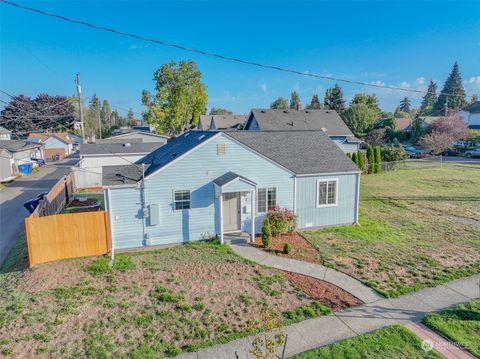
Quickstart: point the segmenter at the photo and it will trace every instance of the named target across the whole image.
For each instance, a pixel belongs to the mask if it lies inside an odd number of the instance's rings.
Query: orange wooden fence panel
[[[42,217],[35,217],[31,216],[25,219],[25,224],[30,266],[46,262],[63,259],[87,256],[93,256],[105,254],[109,252],[111,246],[110,241],[110,234],[108,213],[104,211],[86,212],[67,214],[61,214]]]

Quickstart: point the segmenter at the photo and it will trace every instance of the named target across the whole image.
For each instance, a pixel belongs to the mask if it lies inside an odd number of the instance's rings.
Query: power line
[[[428,90],[408,89],[397,86],[393,86],[357,81],[316,74],[308,71],[303,71],[260,63],[248,60],[237,58],[188,47],[142,36],[102,26],[95,25],[84,21],[72,19],[64,16],[25,6],[21,5],[5,0],[0,0],[1,2],[18,8],[54,18],[99,30],[109,32],[118,35],[133,38],[139,40],[153,43],[164,46],[178,49],[183,51],[195,53],[205,56],[213,57],[223,60],[235,62],[247,65],[289,73],[310,77],[318,78],[333,81],[372,87],[401,91],[426,94]],[[461,96],[458,94],[441,93],[446,96]]]

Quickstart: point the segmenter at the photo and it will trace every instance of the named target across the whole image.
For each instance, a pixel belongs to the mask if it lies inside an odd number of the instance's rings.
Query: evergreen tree
[[[452,70],[445,82],[443,89],[439,96],[437,101],[434,106],[434,114],[441,115],[445,114],[447,109],[460,109],[466,106],[467,103],[465,91],[462,82],[461,73],[460,75],[459,67],[456,61],[453,66]]]
[[[289,107],[288,100],[284,98],[280,97],[274,101],[270,106],[271,109],[288,109]]]
[[[363,153],[359,151],[357,154],[357,165],[361,171],[362,172],[364,172],[365,168],[365,162]]]
[[[314,94],[312,97],[310,104],[307,107],[307,109],[320,109],[322,108],[317,94]]]
[[[291,94],[290,105],[290,109],[297,109],[300,103],[300,98],[297,92],[295,91],[294,90]]]
[[[471,97],[471,99],[469,103],[469,105],[473,104],[479,101],[479,99],[478,95],[474,94]]]
[[[382,168],[381,150],[380,146],[376,145],[374,151],[374,158],[375,166],[374,173],[378,173],[381,172]]]
[[[130,126],[135,126],[136,124],[136,120],[132,109],[130,107],[127,114],[127,125]]]
[[[233,113],[232,111],[222,108],[218,108],[212,107],[212,108],[209,113],[209,115],[232,115]]]
[[[350,153],[348,153],[346,154],[349,159],[352,159],[352,154]]]
[[[400,104],[398,108],[400,112],[401,111],[406,113],[410,113],[411,109],[410,108],[410,101],[408,97],[405,97],[404,99],[400,101]]]
[[[91,136],[94,135],[100,135],[99,131],[100,129],[99,123],[101,107],[99,98],[94,93],[90,100],[89,105],[84,122],[85,130],[86,134]]]
[[[355,152],[353,152],[351,156],[351,160],[358,166],[357,161],[357,153]]]
[[[431,80],[428,87],[427,92],[424,96],[421,104],[420,109],[423,110],[428,107],[431,106],[433,107],[437,101],[438,100],[437,95],[437,85],[435,81]]]
[[[368,144],[367,148],[367,152],[368,168],[368,174],[375,173],[375,165],[374,150],[372,146]]]
[[[262,243],[266,249],[270,244],[272,240],[272,233],[269,219],[268,217],[263,221],[262,232]]]
[[[324,107],[327,109],[335,110],[338,114],[342,114],[345,110],[345,101],[343,96],[343,92],[341,88],[338,84],[335,84],[335,86],[326,90],[324,101]]]

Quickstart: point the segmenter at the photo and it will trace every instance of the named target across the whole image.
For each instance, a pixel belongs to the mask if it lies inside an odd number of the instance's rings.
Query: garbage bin
[[[27,163],[19,165],[18,164],[18,168],[20,173],[25,175],[29,175],[31,172],[31,164]]]

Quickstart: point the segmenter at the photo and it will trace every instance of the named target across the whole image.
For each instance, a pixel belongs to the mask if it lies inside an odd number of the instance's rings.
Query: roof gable
[[[469,105],[463,109],[465,111],[471,113],[480,113],[480,100]]]
[[[323,131],[332,136],[353,136],[353,134],[335,110],[301,110],[301,111],[289,109],[285,110],[267,109],[252,109],[248,124],[246,129],[255,130],[254,119],[258,125],[260,131],[297,131],[301,130],[318,131]]]
[[[159,142],[145,142],[131,143],[127,141],[123,143],[104,143],[84,144],[80,145],[80,155],[85,156],[91,156],[121,154],[146,154],[151,152],[157,149],[164,144]]]
[[[218,130],[227,129],[238,129],[239,125],[243,125],[247,119],[247,116],[243,115],[201,115],[199,123],[196,129],[203,130],[213,130],[220,129]]]

